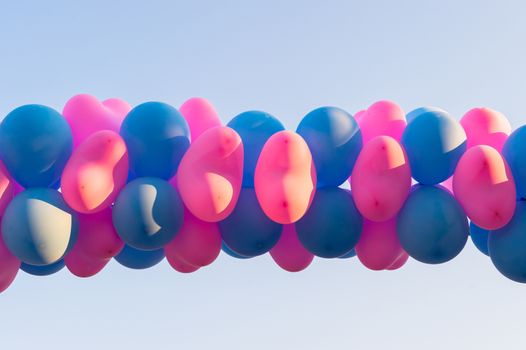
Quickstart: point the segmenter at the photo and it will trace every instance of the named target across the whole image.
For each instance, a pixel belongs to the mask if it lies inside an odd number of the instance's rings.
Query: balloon
[[[10,201],[14,198],[16,187],[14,180],[13,180],[2,162],[0,160],[0,217],[2,216],[6,208]]]
[[[364,115],[365,115],[367,111],[365,110],[361,110],[359,111],[354,114],[354,118],[358,123],[359,125],[359,122]],[[363,134],[362,137],[363,139]]]
[[[352,249],[347,253],[337,258],[342,259],[348,259],[356,256],[356,251],[354,247],[353,249]]]
[[[441,183],[440,182],[440,186],[444,188],[450,192],[452,195],[453,193],[453,176],[450,177]]]
[[[404,250],[391,266],[386,269],[391,271],[399,269],[403,266],[404,266],[407,261],[408,261],[409,256]]]
[[[21,264],[20,260],[15,257],[8,249],[4,243],[2,238],[0,235],[0,293],[6,290],[11,284],[14,280],[17,274]]]
[[[227,217],[235,207],[241,186],[243,174],[243,145],[239,136],[234,130],[228,127],[215,127],[204,132],[191,146],[181,161],[177,178],[177,187],[186,206],[192,214],[201,220],[209,222],[217,222]]]
[[[396,224],[396,218],[385,222],[376,222],[365,220],[361,236],[356,246],[356,252],[359,259],[363,265],[372,270],[383,270],[391,267],[403,252],[403,250],[397,237]]]
[[[240,259],[249,259],[253,257],[247,256],[243,256],[235,252],[231,249],[222,241],[221,250],[228,255],[235,258]]]
[[[67,203],[78,212],[87,214],[100,211],[110,206],[126,183],[128,175],[128,156],[125,143],[117,133],[108,130],[104,130],[95,133],[88,137],[74,152],[65,166],[61,181],[61,191]]]
[[[238,202],[234,210],[229,217],[219,222],[219,227],[224,243],[233,251],[237,254],[247,257],[254,257],[268,252],[279,240],[282,230],[282,225],[275,222],[269,219],[262,210],[258,202],[254,189],[244,187],[241,191]]]
[[[500,152],[506,140],[511,132],[511,126],[509,122],[503,114],[490,108],[474,108],[469,111],[461,118],[460,123],[464,129],[467,137],[467,149],[477,145],[488,145]]]
[[[27,105],[16,108],[5,117],[0,125],[0,157],[11,175],[24,187],[48,187],[58,181],[63,169],[72,151],[72,135],[68,124],[58,112],[48,107],[40,105]]]
[[[317,191],[311,206],[307,212],[296,224],[296,230],[298,234],[298,238],[305,248],[315,255],[324,258],[334,258],[339,257],[347,253],[355,246],[359,239],[362,230],[363,220],[356,208],[350,191],[335,187],[327,187]]]
[[[164,249],[152,250],[148,251],[136,249],[127,245],[126,244],[119,254],[115,256],[115,260],[120,264],[126,267],[133,269],[146,269],[155,266],[163,260],[165,256]]]
[[[389,136],[400,142],[402,135],[407,123],[404,111],[395,102],[385,100],[383,101],[379,101],[371,105],[361,117],[358,123],[363,137],[363,142],[365,144],[374,138],[381,135]]]
[[[408,113],[406,116],[407,123],[409,123],[418,116],[422,114],[424,114],[428,112],[435,112],[448,113],[443,110],[439,108],[435,107],[420,107]]]
[[[199,266],[195,266],[189,263],[180,257],[175,251],[171,250],[166,250],[165,248],[166,257],[168,262],[173,269],[181,273],[191,273],[196,271],[200,268]]]
[[[467,150],[458,163],[453,178],[453,188],[455,197],[462,206],[467,215],[476,225],[488,230],[494,230],[505,226],[511,219],[515,210],[516,200],[515,184],[510,170],[506,162],[495,148],[485,145],[477,145]]]
[[[294,225],[285,225],[278,243],[270,250],[270,254],[273,260],[283,269],[290,272],[298,272],[307,268],[311,263],[313,261],[314,255],[305,249],[298,238]]]
[[[183,103],[179,109],[180,112],[188,123],[191,135],[192,143],[205,131],[216,126],[221,126],[221,122],[216,111],[210,102],[203,98],[195,97],[189,99]]]
[[[66,266],[71,273],[76,276],[81,278],[85,278],[93,276],[102,270],[109,262],[111,258],[102,258],[91,256],[86,253],[81,249],[76,246],[74,246],[72,250],[66,255],[64,259]]]
[[[125,101],[118,99],[109,99],[101,102],[96,97],[86,94],[80,94],[70,98],[64,107],[63,112],[64,117],[70,126],[73,136],[73,142],[76,147],[90,136],[95,133],[102,130],[110,130],[117,133],[124,118],[132,108]]]
[[[25,272],[32,275],[37,276],[46,276],[54,274],[58,272],[64,268],[65,264],[63,258],[51,264],[39,266],[23,263],[21,264],[20,269]]]
[[[71,248],[77,239],[78,223],[76,215],[63,199],[61,194],[55,190],[44,188],[31,188],[17,195],[6,209],[2,223],[2,230],[4,241],[9,250],[23,262],[33,265],[48,265],[60,260]]]
[[[270,114],[259,111],[248,111],[240,114],[232,119],[227,126],[235,130],[241,137],[244,149],[243,178],[242,187],[254,187],[254,177],[257,162],[264,145],[272,135],[285,129],[281,122]]]
[[[298,221],[305,213],[309,207],[315,192],[316,174],[311,154],[307,145],[301,136],[289,131],[282,131],[271,136],[263,148],[256,167],[255,178],[255,190],[262,209],[271,220],[283,224],[289,224]]]
[[[526,125],[515,130],[510,136],[503,147],[502,154],[506,160],[512,172],[516,187],[517,195],[520,199],[526,197]]]
[[[161,248],[174,238],[182,226],[184,213],[183,205],[178,193],[167,181],[151,177],[144,177],[135,180],[126,185],[117,198],[112,213],[114,227],[123,241],[134,248],[146,250],[156,250]]]
[[[170,105],[159,102],[148,102],[137,106],[130,111],[124,120],[120,129],[120,133],[127,145],[130,163],[130,168],[137,177],[151,176],[169,180],[177,171],[180,162],[190,143],[190,131],[187,123],[181,114]]]
[[[470,222],[470,236],[472,241],[477,249],[484,254],[488,256],[489,256],[488,245],[488,240],[490,232],[490,231],[481,228],[476,225],[472,222]]]
[[[366,143],[358,158],[351,177],[351,186],[356,207],[365,218],[372,221],[382,222],[393,218],[403,205],[411,187],[411,170],[404,150],[396,140],[388,136],[379,136]]]
[[[458,255],[465,245],[469,230],[468,221],[462,208],[452,195],[446,190],[435,186],[415,185],[398,216],[397,225],[398,238],[403,248],[410,256],[419,261],[430,264],[437,264],[446,262]]]
[[[430,110],[422,113],[409,122],[402,136],[402,142],[408,157],[411,167],[412,177],[417,181],[423,184],[430,185],[437,184],[449,178],[453,173],[458,161],[466,149],[466,136],[464,131],[460,124],[450,117],[446,112]]]
[[[317,182],[317,188],[329,186],[339,186],[349,177],[362,147],[362,135],[357,123],[351,115],[341,109],[333,107],[322,107],[309,112],[301,121],[296,131],[307,143],[313,158],[316,170]]]

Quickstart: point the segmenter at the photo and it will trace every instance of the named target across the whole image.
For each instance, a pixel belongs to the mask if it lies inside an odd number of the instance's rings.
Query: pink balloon
[[[123,120],[131,108],[125,101],[114,98],[100,102],[96,97],[85,94],[81,94],[73,97],[67,102],[63,110],[63,114],[71,128],[73,135],[74,147],[83,142],[87,137],[96,132],[102,130],[111,130],[117,133]]]
[[[503,114],[490,108],[474,108],[467,112],[460,121],[466,133],[467,139],[467,147],[469,148],[478,145],[488,145],[493,147],[500,152],[504,144],[511,132],[511,126],[509,122]]]
[[[313,254],[306,250],[299,240],[293,223],[288,225],[284,225],[281,236],[277,244],[270,250],[270,254],[274,261],[283,269],[290,272],[298,272],[304,270],[310,265],[314,258]]]
[[[487,230],[494,230],[502,227],[510,221],[514,213],[516,204],[516,193],[515,184],[509,167],[505,160],[494,147],[484,145],[477,145],[467,150],[459,160],[453,178],[453,185],[454,195],[464,209],[468,217],[478,226]]]
[[[407,261],[408,261],[409,256],[404,250],[391,266],[386,269],[389,270],[395,270],[399,269],[403,266],[404,266]]]
[[[182,259],[179,255],[172,250],[167,250],[169,251],[165,251],[166,255],[166,258],[171,267],[175,270],[181,273],[191,273],[197,271],[200,267],[191,264]]]
[[[309,207],[315,193],[316,175],[315,168],[309,148],[303,138],[294,132],[282,131],[271,136],[264,145],[256,165],[254,186],[256,194],[261,207],[267,216],[274,221],[283,224],[290,224],[299,220],[305,213]]]
[[[78,277],[85,278],[93,276],[102,270],[108,263],[112,259],[103,259],[91,256],[87,254],[80,249],[74,247],[64,258],[65,265],[72,274]]]
[[[4,291],[11,285],[15,278],[17,274],[20,267],[21,263],[8,249],[5,244],[1,235],[0,236],[0,294]]]
[[[354,118],[359,124],[360,119],[366,114],[366,110],[361,110],[357,112],[354,114]]]
[[[379,222],[387,221],[395,216],[403,205],[409,193],[411,186],[411,177],[410,166],[403,148],[396,140],[388,136],[378,136],[364,145],[355,164],[350,181],[353,195],[357,208],[366,219]]]
[[[240,136],[232,129],[228,127],[216,127],[206,131],[196,140],[192,143],[182,159],[177,174],[177,185],[184,203],[192,214],[203,221],[214,222],[223,220],[233,211],[240,193],[243,173],[243,146]]]
[[[15,193],[16,186],[15,182],[12,178],[2,162],[0,160],[0,217],[2,216],[7,206],[14,197]]]
[[[404,111],[395,103],[391,101],[380,101],[371,105],[363,115],[357,120],[360,127],[364,144],[375,137],[384,135],[389,136],[400,142],[401,137],[407,123]]]
[[[396,218],[385,222],[376,222],[365,220],[361,236],[359,241],[355,248],[357,256],[364,266],[372,270],[383,270],[389,268],[398,258],[404,252],[398,239],[396,228]]]
[[[117,133],[107,130],[94,133],[90,136],[73,152],[64,169],[61,180],[61,188],[65,201],[76,211],[82,213],[92,213],[100,211],[108,207],[113,203],[121,189],[125,186],[128,176],[128,155],[125,142]]]
[[[179,110],[184,117],[188,124],[190,129],[192,141],[196,140],[204,131],[217,126],[221,126],[221,122],[219,118],[218,114],[210,102],[203,98],[195,97],[188,100],[182,104]]]

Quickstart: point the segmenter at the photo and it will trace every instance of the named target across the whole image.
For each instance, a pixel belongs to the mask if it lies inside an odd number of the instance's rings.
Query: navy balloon
[[[338,258],[343,259],[348,259],[356,256],[356,252],[354,248],[352,250],[347,253],[343,255],[338,257]]]
[[[222,243],[221,248],[223,252],[232,257],[239,259],[249,259],[252,257],[247,256],[243,256],[235,252],[226,245],[224,241],[222,241]]]
[[[274,134],[285,129],[280,121],[273,116],[267,113],[259,111],[248,111],[240,114],[233,118],[227,125],[229,127],[235,130],[240,136],[242,140],[244,149],[243,179],[242,186],[254,188],[254,176],[256,164],[262,149],[267,140]]]
[[[515,182],[518,198],[526,198],[526,125],[515,130],[509,137],[503,146],[502,153],[509,165]]]
[[[359,240],[362,231],[363,223],[363,219],[356,208],[350,191],[336,187],[328,187],[317,190],[310,207],[303,217],[299,221],[294,224],[300,241],[306,249],[310,251],[314,255],[325,258],[337,258],[350,252]]]
[[[362,137],[360,129],[354,118],[344,110],[334,107],[322,107],[314,110],[307,114],[301,121],[297,128],[297,133],[302,136],[308,145],[311,152],[316,167],[317,183],[318,188],[329,186],[338,186],[345,182],[349,177],[362,147]]]
[[[168,180],[175,175],[180,162],[190,143],[190,134],[188,124],[178,110],[167,104],[159,102],[148,102],[137,106],[131,110],[123,121],[120,132],[127,146],[131,171],[138,177],[152,176]]]
[[[54,263],[47,265],[40,266],[32,265],[24,263],[21,263],[20,269],[29,274],[37,276],[46,276],[51,275],[60,271],[65,267],[65,263],[63,259],[62,259]]]
[[[447,262],[459,254],[464,247],[468,238],[469,226],[467,218],[461,206],[447,190],[434,186],[416,185],[399,213],[397,221],[397,231],[400,242],[405,251],[413,258],[424,263],[435,264]]]
[[[136,249],[127,245],[126,244],[119,254],[115,256],[115,260],[120,264],[126,267],[133,269],[146,269],[152,267],[156,265],[163,260],[165,256],[164,249],[152,250],[148,251]]]
[[[51,108],[41,105],[25,105],[15,109],[6,116],[0,125],[0,157],[11,175],[25,188],[34,187],[48,187],[58,182],[63,169],[71,154],[73,145],[70,127],[60,113]]]
[[[436,107],[420,107],[416,109],[408,113],[407,112],[406,119],[408,123],[410,122],[418,116],[427,112],[443,112],[448,113],[444,111],[443,110]]]
[[[481,228],[476,225],[472,222],[470,222],[470,236],[472,241],[477,249],[484,254],[489,256],[488,245],[488,239],[490,232],[490,231]]]

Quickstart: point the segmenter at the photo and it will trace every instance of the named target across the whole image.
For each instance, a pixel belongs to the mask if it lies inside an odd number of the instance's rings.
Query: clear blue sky
[[[524,123],[526,90],[526,3],[519,1],[182,1],[0,1],[0,112],[2,116],[23,103],[43,103],[61,110],[68,98],[83,91],[103,98],[122,97],[134,105],[147,100],[159,100],[178,106],[190,96],[204,96],[214,103],[225,122],[241,111],[260,108],[277,116],[292,130],[306,112],[320,105],[336,105],[353,113],[380,99],[394,99],[407,111],[423,105],[436,105],[458,117],[473,106],[489,106],[505,113],[515,127]],[[268,255],[243,262],[222,255],[212,266],[191,275],[177,274],[165,262],[147,271],[129,271],[113,262],[98,276],[85,280],[73,277],[65,270],[46,279],[20,274],[9,290],[0,295],[0,349],[168,349],[303,349],[442,349],[465,348],[490,349],[524,349],[525,286],[506,280],[470,242],[457,259],[437,267],[411,261],[398,272],[371,272],[362,267],[357,260],[316,260],[305,273],[291,274],[278,270]]]

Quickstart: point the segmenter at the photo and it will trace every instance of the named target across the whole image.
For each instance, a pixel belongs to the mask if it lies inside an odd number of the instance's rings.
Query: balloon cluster
[[[41,105],[25,105],[10,112],[0,124],[0,292],[10,285],[20,269],[32,275],[49,275],[66,267],[74,276],[90,277],[102,270],[111,259],[131,269],[147,269],[166,259],[175,270],[188,274],[212,263],[221,252],[243,260],[267,253],[282,269],[296,273],[308,267],[316,256],[324,258],[348,258],[356,255],[362,264],[371,270],[396,270],[405,264],[409,256],[423,263],[436,264],[452,260],[464,248],[469,234],[478,249],[488,256],[499,271],[512,280],[526,282],[526,167],[526,125],[513,132],[504,115],[487,108],[472,108],[458,123],[446,112],[436,108],[419,108],[406,115],[396,103],[382,100],[353,116],[338,107],[324,107],[313,110],[302,119],[295,132],[286,130],[279,120],[267,113],[253,110],[239,114],[224,127],[211,103],[201,98],[191,98],[178,109],[161,102],[147,102],[132,108],[119,98],[100,101],[91,95],[77,95],[67,102],[62,113]],[[349,180],[351,191],[342,187]]]

